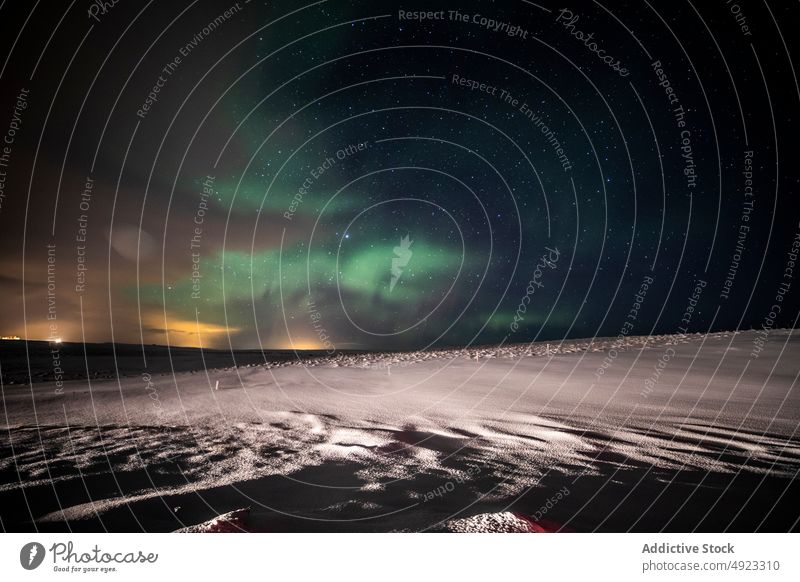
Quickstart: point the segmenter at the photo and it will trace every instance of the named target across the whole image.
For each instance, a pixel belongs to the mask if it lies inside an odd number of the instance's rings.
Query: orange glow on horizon
[[[236,333],[241,330],[235,327],[231,327],[199,321],[178,319],[167,316],[167,328],[164,329],[164,313],[148,315],[145,319],[150,336],[157,335],[163,337],[163,341],[155,341],[157,343],[188,347],[212,347],[218,339],[229,333]]]
[[[290,338],[287,342],[280,345],[276,349],[295,350],[301,351],[304,350],[320,350],[325,348],[319,341],[312,339],[296,339]]]

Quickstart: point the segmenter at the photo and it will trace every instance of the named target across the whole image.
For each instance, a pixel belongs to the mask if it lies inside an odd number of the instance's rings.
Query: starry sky
[[[109,9],[81,0],[73,3],[3,4],[0,133],[12,139],[3,167],[0,215],[0,334],[35,339],[269,349],[403,349],[587,337],[794,326],[799,307],[792,255],[800,216],[796,138],[800,95],[795,71],[797,6],[779,2],[742,3],[737,14],[725,2],[538,3],[516,0],[446,3],[430,2],[120,2]]]

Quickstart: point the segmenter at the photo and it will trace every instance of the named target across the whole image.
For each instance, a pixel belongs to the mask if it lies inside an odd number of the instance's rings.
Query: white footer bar
[[[503,580],[669,580],[679,578],[693,580],[800,580],[798,536],[791,534],[63,534],[1,534],[0,539],[0,577],[4,580],[220,580],[295,580],[356,581]]]

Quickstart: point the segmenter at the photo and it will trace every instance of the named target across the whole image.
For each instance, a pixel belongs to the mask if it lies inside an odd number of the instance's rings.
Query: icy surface
[[[721,488],[726,479],[746,475],[756,484],[765,478],[792,481],[800,466],[798,393],[794,386],[800,351],[794,332],[773,331],[757,359],[750,356],[756,336],[753,332],[582,341],[428,353],[339,356],[312,362],[166,374],[117,380],[67,383],[61,395],[48,383],[4,388],[3,434],[0,438],[0,503],[13,499],[28,505],[12,516],[4,509],[3,523],[57,523],[93,520],[124,529],[178,529],[243,506],[252,506],[256,529],[424,529],[478,514],[489,505],[498,514],[522,495],[533,495],[527,513],[534,512],[553,486],[565,483],[588,489],[552,511],[568,522],[598,487],[620,488],[619,498],[639,486],[691,481],[691,489]],[[579,529],[603,528],[604,520],[580,516]],[[192,508],[173,512],[176,504]]]
[[[510,512],[500,512],[498,513],[480,514],[467,518],[451,520],[444,524],[444,529],[457,533],[537,533],[537,530],[526,520]]]

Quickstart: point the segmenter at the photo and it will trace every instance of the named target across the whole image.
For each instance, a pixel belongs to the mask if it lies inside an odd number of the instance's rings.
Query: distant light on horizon
[[[309,350],[320,350],[325,348],[322,343],[313,339],[291,339],[286,343],[282,345],[277,349],[302,351]]]

